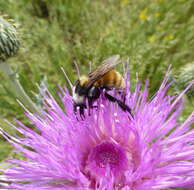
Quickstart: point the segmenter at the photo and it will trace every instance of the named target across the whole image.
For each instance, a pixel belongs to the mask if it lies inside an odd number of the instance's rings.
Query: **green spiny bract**
[[[176,77],[176,86],[178,90],[179,91],[183,91],[186,87],[187,86],[191,83],[192,80],[194,80],[194,62],[190,63],[189,63],[180,69],[179,73]],[[194,87],[193,87],[189,89],[187,93],[187,96],[190,98],[194,97]]]
[[[20,46],[20,42],[18,37],[15,25],[11,21],[6,19],[2,16],[0,14],[0,61],[4,61],[15,54],[18,50]]]

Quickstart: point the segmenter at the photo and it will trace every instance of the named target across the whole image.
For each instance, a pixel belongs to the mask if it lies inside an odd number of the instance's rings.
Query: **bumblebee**
[[[84,110],[87,106],[86,105],[86,99],[88,102],[89,108],[92,108],[94,101],[96,101],[100,96],[100,95],[104,90],[104,94],[107,99],[112,102],[116,102],[124,111],[129,111],[127,112],[131,113],[131,109],[124,103],[124,101],[119,100],[108,93],[108,91],[112,89],[121,90],[124,92],[125,87],[125,83],[124,79],[121,74],[114,69],[116,65],[120,64],[121,63],[119,55],[115,55],[108,58],[102,62],[102,64],[92,71],[86,76],[85,75],[81,76],[80,77],[76,82],[73,88],[73,92],[74,112],[76,113],[79,107],[80,115],[84,115]]]

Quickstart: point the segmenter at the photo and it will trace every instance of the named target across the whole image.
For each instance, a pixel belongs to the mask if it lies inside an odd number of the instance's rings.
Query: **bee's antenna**
[[[90,60],[89,65],[89,70],[91,73],[92,67],[92,62]]]
[[[125,67],[127,73],[128,71],[129,73],[129,68],[130,58],[128,57],[126,61],[126,66],[125,64],[126,68]]]
[[[64,69],[65,68],[61,67],[62,72],[64,73],[65,77],[71,88],[72,89],[73,89],[73,85],[68,76],[67,75],[67,74]]]
[[[124,75],[126,72],[126,68],[125,70],[126,66],[126,63],[124,62],[122,62],[123,70]]]
[[[123,71],[124,75],[127,75],[127,72],[129,72],[129,60],[130,62],[129,57],[124,61],[122,63],[123,67]]]
[[[78,65],[76,61],[72,62],[74,63],[76,70],[76,72],[79,78],[80,78],[80,71]]]

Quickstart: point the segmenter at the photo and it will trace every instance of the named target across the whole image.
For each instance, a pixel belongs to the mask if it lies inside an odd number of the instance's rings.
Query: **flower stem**
[[[18,79],[19,78],[16,72],[13,71],[9,65],[5,62],[0,62],[0,68],[2,69],[4,73],[7,77],[12,87],[12,89],[15,94],[20,101],[32,111],[32,112],[37,113],[39,112],[39,110],[32,100],[30,98],[25,92]]]

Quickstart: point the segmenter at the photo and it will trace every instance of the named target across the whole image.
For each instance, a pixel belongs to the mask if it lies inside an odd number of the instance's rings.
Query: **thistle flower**
[[[123,111],[118,105],[107,100],[103,95],[96,101],[97,108],[92,109],[92,114],[88,115],[86,110],[84,121],[77,118],[73,111],[73,102],[68,90],[61,89],[60,95],[66,111],[62,109],[48,92],[45,96],[45,104],[47,111],[38,116],[27,112],[27,116],[37,130],[32,130],[17,120],[19,127],[12,126],[23,135],[22,137],[12,136],[1,130],[2,135],[16,148],[16,151],[22,153],[26,159],[22,160],[13,159],[8,161],[12,165],[7,169],[3,169],[2,179],[8,182],[6,186],[1,180],[1,186],[8,189],[29,190],[70,190],[74,189],[85,190],[159,190],[178,187],[194,189],[194,149],[193,142],[194,132],[190,127],[194,120],[194,111],[182,124],[178,121],[183,105],[181,99],[185,91],[189,89],[193,83],[188,86],[186,90],[177,97],[174,97],[166,94],[169,87],[168,77],[166,77],[154,97],[148,101],[148,82],[142,90],[141,84],[137,83],[135,91],[131,92],[129,83],[127,83],[126,96],[126,103],[130,106],[133,111],[133,117],[128,113]]]

